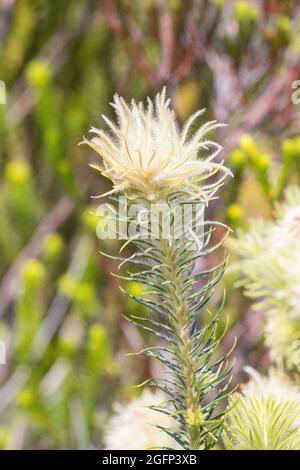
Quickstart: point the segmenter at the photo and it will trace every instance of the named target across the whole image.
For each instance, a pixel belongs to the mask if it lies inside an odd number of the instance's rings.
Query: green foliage
[[[212,294],[213,288],[222,276],[225,266],[225,262],[215,267],[193,274],[196,262],[213,253],[222,244],[211,245],[211,235],[220,224],[212,222],[203,223],[203,247],[199,249],[198,240],[187,238],[187,234],[178,237],[179,229],[174,214],[178,204],[183,205],[193,202],[202,207],[201,200],[192,200],[186,193],[172,194],[168,200],[168,214],[163,214],[171,223],[170,231],[172,235],[167,240],[163,238],[153,239],[153,227],[148,227],[149,233],[144,233],[142,238],[132,237],[131,241],[136,247],[137,251],[133,257],[121,258],[122,262],[141,265],[145,268],[139,272],[134,271],[117,277],[134,283],[127,295],[148,309],[144,316],[131,314],[129,321],[156,336],[158,341],[163,340],[162,346],[154,346],[141,350],[140,355],[155,359],[161,362],[166,370],[167,378],[159,377],[149,382],[166,393],[167,399],[165,404],[152,407],[174,418],[177,422],[177,429],[164,429],[183,449],[208,449],[214,447],[222,428],[223,414],[218,408],[229,392],[228,388],[230,381],[231,368],[228,364],[227,358],[229,353],[222,357],[217,357],[220,340],[218,333],[219,317],[222,308],[207,321],[201,320],[201,327],[198,326],[199,317]],[[191,228],[195,233],[203,211],[199,210]],[[134,204],[141,204],[145,210],[150,210],[149,202],[142,199],[134,200]],[[199,280],[204,284],[200,290],[196,286]],[[162,228],[159,223],[158,233],[162,233]],[[211,397],[211,391],[215,391],[215,397]]]

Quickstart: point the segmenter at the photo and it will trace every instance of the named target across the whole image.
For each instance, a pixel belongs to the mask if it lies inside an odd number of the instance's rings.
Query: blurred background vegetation
[[[272,218],[272,202],[279,197],[289,182],[300,183],[300,106],[292,103],[292,82],[300,78],[300,6],[298,1],[201,0],[0,0],[0,79],[6,84],[6,104],[0,104],[0,340],[6,344],[6,364],[0,366],[0,448],[101,448],[103,431],[115,400],[130,400],[137,392],[132,386],[157,373],[157,366],[146,359],[132,359],[124,354],[138,351],[148,340],[121,316],[130,313],[141,314],[141,307],[123,295],[118,288],[119,282],[109,274],[116,269],[114,263],[99,254],[99,250],[115,252],[119,242],[97,240],[95,231],[98,221],[91,196],[109,189],[109,184],[88,168],[96,157],[86,148],[77,146],[91,125],[101,127],[100,113],[113,117],[109,103],[116,91],[128,99],[151,97],[166,84],[180,122],[200,107],[207,109],[205,119],[217,119],[228,124],[216,137],[225,146],[222,156],[235,175],[222,189],[220,196],[211,209],[211,216],[226,222],[234,229],[246,225],[250,217],[258,215]],[[229,315],[229,331],[222,346],[227,349],[237,335],[235,383],[243,378],[242,368],[246,362],[263,371],[269,366],[268,352],[264,350],[261,336],[262,312],[252,310],[251,305],[234,286],[229,273],[215,292],[211,306],[212,310],[218,306],[225,286],[227,293],[224,318]],[[140,285],[127,286],[131,293],[139,293]]]

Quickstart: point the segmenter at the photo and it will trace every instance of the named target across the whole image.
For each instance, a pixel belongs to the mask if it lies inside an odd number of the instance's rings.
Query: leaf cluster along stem
[[[170,310],[175,314],[170,319],[170,327],[174,330],[177,341],[173,348],[174,353],[176,357],[180,358],[179,363],[182,369],[186,399],[184,414],[188,434],[189,446],[190,450],[197,450],[199,447],[201,432],[199,426],[193,424],[188,422],[190,418],[197,415],[198,408],[195,378],[196,366],[191,355],[192,344],[190,338],[189,332],[190,324],[190,315],[187,301],[184,292],[184,283],[182,278],[182,274],[177,273],[178,269],[174,261],[174,248],[164,240],[161,240],[161,247],[164,254],[164,261],[170,282],[170,286],[169,290],[172,301],[170,301]]]
[[[168,434],[183,448],[192,450],[209,449],[214,446],[221,431],[225,412],[219,409],[219,404],[227,397],[232,366],[228,364],[227,357],[216,357],[220,339],[217,333],[222,306],[208,321],[198,328],[197,320],[208,300],[215,285],[222,276],[226,261],[218,265],[195,274],[194,269],[196,261],[214,252],[222,242],[212,245],[211,237],[218,223],[214,222],[201,222],[201,212],[196,214],[191,227],[194,237],[190,237],[185,233],[178,237],[171,235],[165,238],[159,221],[159,237],[152,237],[152,227],[140,238],[134,235],[124,246],[131,242],[136,246],[136,252],[128,258],[119,257],[121,267],[126,262],[144,267],[119,277],[126,281],[134,281],[146,286],[145,291],[139,295],[128,295],[149,309],[149,316],[130,316],[129,321],[157,337],[160,344],[163,340],[164,344],[144,349],[141,353],[159,361],[163,364],[167,375],[162,378],[154,379],[151,383],[163,391],[167,397],[166,401],[159,406],[150,407],[173,417],[172,427],[162,428]],[[179,204],[191,202],[190,196],[182,193],[170,201],[155,201],[169,206],[168,218],[171,222],[171,234],[177,234],[180,227],[179,222],[172,215]],[[134,204],[140,202],[142,209],[149,210],[152,202],[145,198],[140,200],[134,199]],[[201,242],[197,229],[202,231]],[[132,223],[131,217],[127,219],[128,224]],[[202,287],[196,286],[200,280]]]

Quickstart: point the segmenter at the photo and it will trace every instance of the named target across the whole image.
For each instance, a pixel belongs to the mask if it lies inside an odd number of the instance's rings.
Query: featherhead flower
[[[249,374],[250,380],[241,387],[244,395],[248,396],[272,398],[279,400],[288,399],[298,401],[300,404],[300,390],[298,385],[294,382],[281,370],[271,368],[268,373],[268,376],[264,376],[251,367],[247,366],[243,369]]]
[[[167,448],[179,448],[176,442],[165,432],[159,428],[171,428],[174,424],[172,418],[151,408],[154,405],[158,406],[166,402],[166,397],[161,391],[153,392],[146,388],[141,395],[130,403],[124,406],[120,404],[115,404],[115,414],[110,420],[106,428],[104,440],[106,448],[112,450],[144,450],[156,448],[162,449]]]
[[[213,121],[207,122],[203,125],[191,136],[191,127],[204,110],[198,111],[190,117],[183,128],[179,129],[174,113],[169,106],[170,100],[165,97],[165,88],[161,93],[157,94],[154,103],[148,98],[147,108],[142,102],[136,103],[133,99],[129,105],[119,96],[115,95],[113,105],[117,118],[117,125],[105,116],[102,116],[109,128],[109,133],[95,128],[90,129],[94,136],[91,140],[83,140],[101,156],[101,163],[92,166],[113,182],[113,189],[110,193],[122,191],[141,194],[149,200],[157,200],[159,196],[184,191],[195,197],[207,200],[212,197],[226,176],[230,171],[223,166],[223,162],[218,163],[214,161],[221,149],[220,145],[205,138],[207,133],[223,125]],[[210,183],[206,180],[217,173],[221,174],[216,181]],[[204,158],[203,153],[209,153]]]
[[[300,449],[300,394],[296,385],[290,383],[287,377],[278,372],[272,371],[268,377],[263,377],[252,369],[247,368],[252,378],[243,389],[243,393],[234,393],[229,400],[229,410],[227,414],[223,436],[224,445],[227,449],[242,450],[293,450]]]
[[[229,245],[238,258],[231,268],[239,277],[237,284],[244,287],[246,295],[256,300],[256,308],[264,310],[266,314],[266,323],[265,332],[266,344],[271,350],[271,357],[278,363],[284,362],[287,367],[293,367],[292,351],[294,342],[300,338],[300,284],[299,280],[300,264],[300,188],[292,187],[286,191],[285,202],[277,207],[276,213],[277,219],[273,222],[255,221],[247,233],[239,232],[237,239],[229,240]]]

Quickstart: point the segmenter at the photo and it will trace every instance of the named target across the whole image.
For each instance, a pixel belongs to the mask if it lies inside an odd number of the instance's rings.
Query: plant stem
[[[166,267],[166,277],[170,284],[169,291],[171,300],[168,307],[174,315],[174,318],[170,317],[170,325],[173,330],[177,339],[177,344],[173,346],[174,348],[175,357],[181,358],[180,364],[182,369],[185,389],[185,410],[183,410],[188,434],[189,444],[190,451],[199,449],[200,442],[201,428],[189,421],[199,414],[200,406],[197,402],[197,393],[195,379],[196,373],[196,369],[191,352],[191,346],[190,334],[191,320],[189,312],[189,306],[184,293],[184,282],[183,275],[178,273],[178,267],[174,259],[174,253],[176,246],[172,246],[164,240],[161,240],[161,247],[164,257],[163,261]]]

